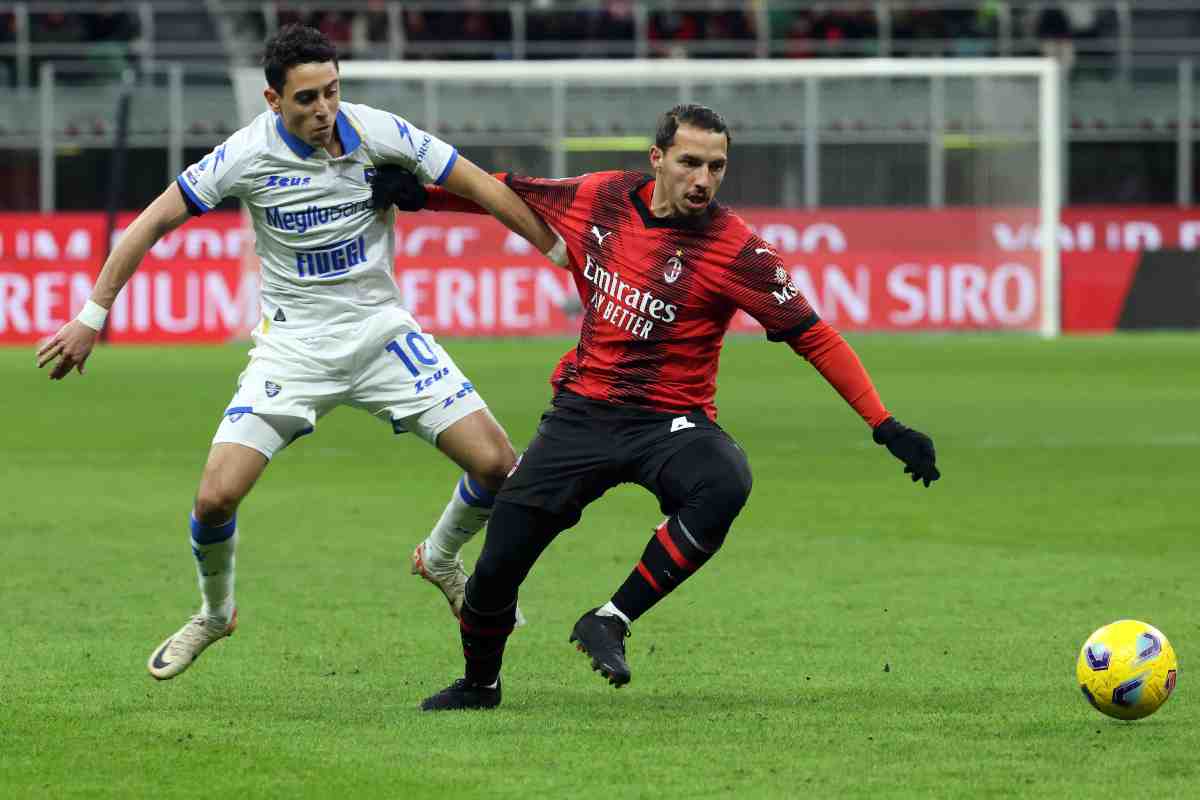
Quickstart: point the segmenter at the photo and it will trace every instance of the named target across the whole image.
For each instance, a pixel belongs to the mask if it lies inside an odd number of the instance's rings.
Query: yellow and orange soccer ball
[[[1154,713],[1170,697],[1176,686],[1178,666],[1174,649],[1161,631],[1146,623],[1134,620],[1119,620],[1097,630],[1084,643],[1077,662],[1077,677],[1083,694],[1094,707],[1108,716],[1124,720],[1137,720]]]

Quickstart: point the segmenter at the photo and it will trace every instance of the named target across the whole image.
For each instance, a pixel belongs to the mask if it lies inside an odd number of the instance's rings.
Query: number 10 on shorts
[[[386,345],[385,349],[395,355],[404,365],[413,377],[420,377],[421,369],[416,365],[433,366],[438,365],[438,357],[429,344],[421,334],[416,332],[410,332],[404,338],[404,342],[407,346],[407,351],[397,340],[393,340]]]

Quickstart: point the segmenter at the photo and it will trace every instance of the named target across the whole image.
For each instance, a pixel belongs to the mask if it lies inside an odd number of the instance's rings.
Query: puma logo
[[[612,234],[612,231],[604,232],[602,233],[598,226],[592,225],[591,230],[592,234],[596,237],[599,245],[603,247],[604,239]]]

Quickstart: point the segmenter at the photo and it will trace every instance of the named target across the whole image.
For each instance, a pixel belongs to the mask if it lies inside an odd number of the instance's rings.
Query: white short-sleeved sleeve
[[[458,152],[453,146],[416,127],[399,116],[369,106],[342,103],[342,107],[350,112],[364,131],[369,153],[374,163],[397,163],[409,169],[425,183],[441,184],[449,174],[458,157]]]
[[[234,134],[202,159],[186,168],[176,180],[193,210],[204,214],[225,199],[232,196],[240,196],[244,187],[242,179],[247,165],[252,159],[253,139],[247,128]]]

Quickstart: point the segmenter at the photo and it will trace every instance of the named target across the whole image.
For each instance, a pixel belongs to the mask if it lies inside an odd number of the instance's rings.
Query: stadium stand
[[[42,58],[92,58],[98,43],[133,60],[160,59],[212,61],[252,59],[265,34],[287,23],[301,21],[321,29],[351,57],[429,58],[652,57],[977,56],[1047,53],[1088,61],[1181,57],[1199,52],[1200,3],[1162,0],[1096,0],[1092,2],[1034,2],[1030,0],[882,0],[833,3],[796,0],[452,0],[405,2],[394,0],[320,0],[297,3],[242,0],[98,2],[99,0],[0,2],[0,49],[10,82],[37,74],[29,65]]]
[[[1028,2],[1024,0],[858,0],[836,3],[795,0],[415,0],[308,0],[301,2],[242,0],[0,1],[0,81],[12,88],[17,101],[0,108],[0,149],[23,152],[36,145],[45,122],[29,109],[38,108],[42,65],[53,65],[53,140],[87,149],[111,144],[115,85],[126,69],[140,76],[131,119],[131,146],[145,148],[195,151],[207,149],[240,125],[228,67],[256,63],[264,36],[290,22],[306,22],[327,33],[347,59],[725,58],[967,57],[1052,55],[1068,67],[1066,117],[1071,143],[1119,141],[1168,149],[1200,124],[1181,101],[1181,61],[1200,54],[1200,0],[1097,0],[1093,2]],[[893,86],[886,104],[870,92],[832,94],[822,100],[822,141],[919,143],[929,130],[927,90],[920,85]],[[494,88],[480,86],[438,98],[438,130],[451,136],[510,136],[514,141],[548,132],[550,120]],[[770,99],[749,88],[729,95],[725,107],[735,132],[776,136],[799,126],[786,92]],[[568,136],[642,134],[625,116],[619,95],[596,91],[587,111],[566,123]],[[175,123],[168,123],[170,69],[179,69],[188,95]],[[949,97],[945,130],[970,132],[973,110]],[[171,124],[182,130],[172,141]],[[0,197],[0,204],[24,201]]]

